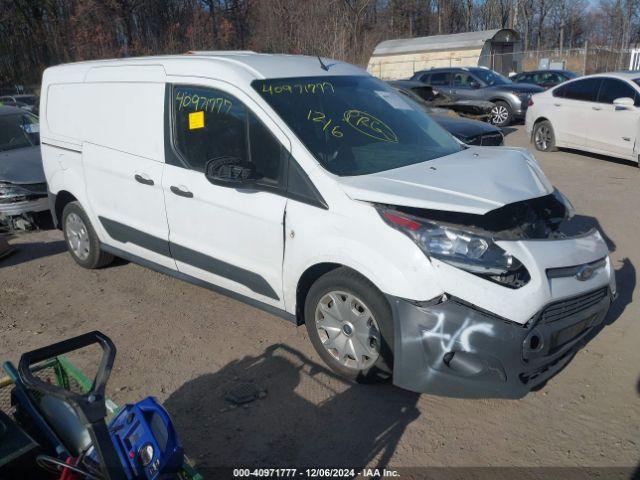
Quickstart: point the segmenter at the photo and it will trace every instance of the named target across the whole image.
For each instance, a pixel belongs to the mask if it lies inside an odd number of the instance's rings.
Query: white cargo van
[[[552,186],[531,154],[524,149],[501,147],[469,147],[456,141],[407,98],[355,66],[325,58],[244,53],[195,52],[189,55],[78,63],[50,68],[44,72],[41,103],[41,143],[52,213],[64,234],[74,261],[87,268],[106,266],[115,255],[240,299],[305,327],[319,355],[337,373],[362,382],[392,377],[395,384],[415,391],[457,396],[520,397],[559,371],[603,321],[615,293],[614,274],[603,237],[595,230],[570,233],[572,207]]]

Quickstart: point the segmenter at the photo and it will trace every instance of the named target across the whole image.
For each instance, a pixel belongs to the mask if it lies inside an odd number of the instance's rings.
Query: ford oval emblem
[[[581,281],[585,281],[589,279],[593,276],[594,272],[594,270],[591,266],[587,265],[583,265],[578,271],[576,275],[577,280]]]

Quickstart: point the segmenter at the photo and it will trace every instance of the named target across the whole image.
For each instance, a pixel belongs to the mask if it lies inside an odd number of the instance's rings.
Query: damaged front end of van
[[[550,184],[534,157],[524,149],[505,147],[485,147],[481,149],[470,148],[450,156],[369,176],[341,179],[342,186],[351,198],[367,202],[376,209],[382,222],[408,238],[415,248],[405,244],[412,253],[398,252],[399,258],[413,258],[412,265],[431,288],[428,298],[409,298],[386,294],[394,317],[394,384],[409,390],[446,396],[518,398],[541,386],[564,367],[589,337],[598,331],[616,294],[615,279],[607,245],[600,232],[584,217],[577,217],[568,199]]]
[[[564,367],[583,344],[601,326],[616,294],[615,279],[606,244],[598,231],[575,220],[572,205],[557,189],[551,194],[506,205],[482,215],[386,205],[376,206],[384,221],[413,240],[438,271],[443,294],[427,301],[416,301],[388,296],[395,320],[394,384],[406,389],[448,396],[518,398],[539,387]]]

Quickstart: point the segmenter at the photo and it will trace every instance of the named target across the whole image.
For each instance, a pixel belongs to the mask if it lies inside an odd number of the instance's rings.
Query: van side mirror
[[[622,97],[615,99],[613,102],[614,106],[619,107],[626,108],[635,106],[634,105],[634,99],[633,99],[629,97]]]
[[[235,157],[226,156],[216,158],[208,161],[205,166],[205,177],[212,183],[217,185],[230,187],[251,186],[255,181],[259,179],[254,166],[250,163]]]

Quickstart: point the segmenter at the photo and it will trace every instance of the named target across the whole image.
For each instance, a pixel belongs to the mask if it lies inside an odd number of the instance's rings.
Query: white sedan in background
[[[532,97],[527,111],[525,124],[527,133],[531,136],[537,151],[552,151],[559,147],[572,148],[634,161],[640,163],[640,71],[597,74],[578,78],[536,95]]]

